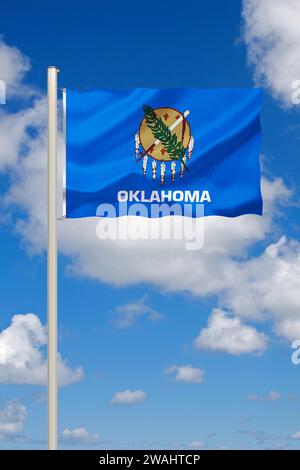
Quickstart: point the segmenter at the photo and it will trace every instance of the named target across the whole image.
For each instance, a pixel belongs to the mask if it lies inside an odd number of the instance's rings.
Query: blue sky
[[[94,222],[89,220],[60,222],[59,305],[61,376],[66,386],[60,389],[59,414],[60,446],[76,448],[299,448],[300,367],[291,363],[291,341],[300,338],[299,231],[299,107],[291,102],[291,83],[300,78],[299,57],[299,4],[292,0],[272,4],[269,0],[160,2],[87,2],[71,7],[60,2],[6,2],[1,7],[0,77],[7,82],[7,105],[0,105],[0,177],[1,201],[0,400],[0,448],[46,448],[45,362],[46,278],[45,234],[45,113],[46,69],[49,64],[60,67],[59,84],[74,89],[148,87],[247,87],[256,85],[265,86],[262,125],[264,138],[262,151],[263,183],[266,211],[264,217],[247,216],[236,219],[213,218],[207,222],[204,249],[198,253],[182,253],[182,246],[175,241],[169,244],[100,242],[96,239]],[[129,325],[121,328],[117,320],[130,315]]]

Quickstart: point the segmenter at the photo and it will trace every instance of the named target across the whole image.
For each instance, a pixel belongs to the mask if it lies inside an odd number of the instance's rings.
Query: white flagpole
[[[58,413],[57,386],[57,77],[58,69],[52,66],[48,67],[47,76],[48,100],[48,245],[47,268],[47,293],[48,337],[48,450],[57,450],[57,417]]]

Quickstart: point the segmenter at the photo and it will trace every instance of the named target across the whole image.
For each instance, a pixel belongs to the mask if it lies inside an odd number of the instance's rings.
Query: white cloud
[[[291,342],[295,340],[300,338],[300,318],[285,318],[287,319],[282,318],[284,319],[278,321],[275,325],[275,330],[278,335],[285,338]]]
[[[114,312],[114,317],[112,323],[116,326],[120,328],[126,328],[131,326],[140,318],[144,317],[152,321],[156,321],[161,319],[162,315],[151,307],[148,303],[148,296],[144,296],[137,300],[117,307]]]
[[[27,416],[27,410],[25,406],[17,400],[12,400],[7,402],[4,409],[0,410],[0,439],[12,439],[16,437],[23,429],[24,424]]]
[[[62,434],[62,441],[67,444],[76,445],[93,445],[98,443],[99,441],[99,435],[95,433],[96,434],[92,434],[87,431],[84,427],[80,427],[72,430],[68,428],[65,428]]]
[[[129,390],[125,390],[125,391],[116,392],[110,402],[111,405],[133,405],[141,403],[146,400],[147,396],[145,392],[141,390],[137,390],[133,391]]]
[[[274,97],[279,98],[287,107],[292,105],[291,99],[292,91],[291,86],[293,81],[300,79],[300,4],[298,0],[244,0],[242,14],[244,25],[243,35],[247,48],[249,62],[254,68],[254,76],[256,83],[267,87]]]
[[[42,351],[47,342],[46,331],[44,327],[37,316],[33,314],[26,314],[22,315],[14,315],[10,326],[0,332],[0,383],[46,385],[47,381],[47,361]],[[80,381],[83,377],[83,370],[80,366],[76,369],[71,369],[62,358],[58,354],[58,380],[60,386],[65,386]]]
[[[300,440],[300,431],[293,433],[290,437],[295,440]]]
[[[284,337],[288,340],[298,339],[300,330],[300,244],[295,241],[291,241],[282,236],[276,243],[270,244],[260,256],[252,258],[245,262],[235,264],[231,288],[224,292],[221,298],[221,304],[243,318],[258,319],[273,319],[276,333]]]
[[[208,326],[202,329],[195,341],[195,345],[197,349],[204,349],[212,351],[220,351],[235,355],[254,353],[262,352],[266,347],[267,343],[267,339],[266,335],[257,331],[254,327],[242,324],[239,318],[235,318],[229,317],[226,313],[219,309],[215,309],[212,313],[208,321]]]
[[[261,218],[249,215],[233,219],[213,217],[207,218],[205,222],[205,244],[203,250],[196,252],[188,252],[184,250],[184,242],[180,240],[169,241],[129,240],[99,240],[96,236],[97,219],[67,220],[59,223],[59,243],[60,251],[69,257],[70,263],[68,269],[70,273],[121,286],[142,282],[152,283],[164,291],[177,291],[188,292],[201,298],[211,295],[219,295],[220,303],[238,315],[256,316],[262,310],[271,317],[275,308],[277,324],[282,318],[287,319],[287,302],[294,305],[297,312],[300,308],[300,289],[293,295],[288,286],[293,271],[297,270],[297,264],[293,258],[294,242],[285,241],[286,249],[279,251],[271,258],[270,249],[249,260],[245,259],[247,252],[255,243],[264,239],[273,228],[273,219],[276,215],[280,202],[285,203],[291,195],[280,179],[272,181],[263,180],[263,185],[266,215]],[[18,221],[17,230],[31,252],[39,253],[45,249],[45,199],[45,168],[40,151],[32,149],[29,158],[21,159],[17,168],[18,176],[6,196],[6,205],[21,207],[29,216]],[[141,302],[129,304],[119,311],[119,326],[126,326],[143,314],[153,318],[154,311]],[[270,276],[278,279],[277,269],[283,264],[287,268],[282,274],[283,281],[280,285],[280,289],[269,281]],[[138,222],[150,226],[158,223],[162,228],[164,220],[143,219]],[[272,296],[277,297],[280,293],[281,302],[272,302]],[[41,194],[41,198],[36,198],[35,194]],[[278,328],[278,334],[284,329]]]
[[[197,252],[189,252],[184,250],[184,240],[98,240],[95,235],[98,221],[94,219],[68,220],[60,224],[60,245],[63,252],[71,257],[72,261],[70,271],[78,275],[84,275],[101,281],[113,283],[118,286],[122,286],[140,282],[150,282],[162,289],[168,291],[187,291],[201,297],[217,293],[228,286],[228,281],[233,282],[228,277],[235,265],[232,261],[231,256],[244,256],[246,250],[256,242],[264,239],[271,229],[271,211],[274,215],[274,208],[280,200],[284,201],[288,196],[288,191],[279,179],[272,182],[264,182],[266,216],[262,218],[254,216],[244,216],[234,219],[228,219],[220,217],[209,217],[205,219],[205,239],[204,248]],[[164,218],[159,220],[149,219],[140,219],[138,224],[149,227],[153,230],[155,226],[162,227],[169,222]],[[22,235],[30,242],[28,235],[32,235],[35,242],[35,229],[29,220],[31,228],[26,223],[22,230]],[[121,218],[118,222],[122,225],[127,222]],[[115,225],[114,219],[108,222]],[[29,205],[23,208],[29,211]]]
[[[255,394],[249,395],[248,399],[251,401],[276,401],[281,399],[281,393],[277,391],[271,391],[266,395],[259,395]]]
[[[9,113],[6,106],[2,106],[0,110],[0,136],[1,140],[0,155],[0,170],[4,171],[8,169],[11,171],[12,180],[16,182],[15,178],[19,178],[19,164],[25,172],[22,179],[24,183],[28,177],[33,177],[35,185],[40,177],[45,175],[46,167],[46,162],[45,158],[35,161],[35,159],[41,157],[41,152],[43,152],[46,144],[45,136],[46,118],[46,102],[44,98],[39,98],[33,101],[32,106],[14,113]],[[9,202],[13,202],[13,197],[17,198],[22,195],[18,193],[17,186],[14,186],[16,191],[11,194],[12,198]],[[35,206],[34,210],[42,213],[43,204],[39,206]],[[36,187],[33,187],[30,192],[31,195],[35,193]],[[35,139],[30,132],[33,128],[35,131]],[[46,202],[43,198],[41,202]],[[26,198],[24,193],[25,201],[26,204]],[[29,156],[28,160],[25,158]]]
[[[168,367],[165,371],[166,374],[175,374],[174,377],[174,382],[193,383],[201,383],[204,381],[204,377],[205,371],[202,370],[198,368],[193,367],[189,365],[179,366],[173,365],[175,366]]]

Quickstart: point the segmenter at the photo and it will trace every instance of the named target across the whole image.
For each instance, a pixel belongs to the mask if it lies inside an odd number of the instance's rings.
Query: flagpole
[[[48,106],[48,242],[47,265],[47,313],[48,335],[48,450],[57,450],[57,421],[58,411],[57,388],[57,78],[58,68],[50,66],[47,72]]]

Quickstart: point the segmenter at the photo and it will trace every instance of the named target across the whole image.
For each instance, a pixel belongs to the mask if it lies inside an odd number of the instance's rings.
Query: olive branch
[[[146,123],[155,138],[159,140],[163,145],[169,155],[171,160],[179,160],[184,166],[188,170],[185,163],[184,158],[186,150],[183,145],[182,142],[177,140],[177,135],[172,133],[167,125],[163,121],[160,117],[156,115],[153,108],[148,105],[144,105],[143,109],[145,116]]]

